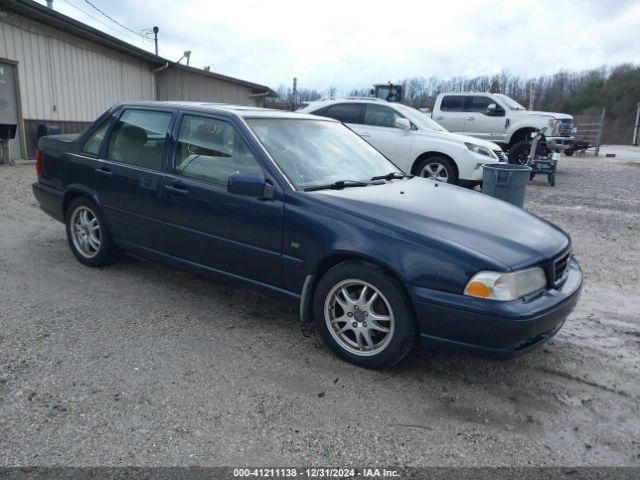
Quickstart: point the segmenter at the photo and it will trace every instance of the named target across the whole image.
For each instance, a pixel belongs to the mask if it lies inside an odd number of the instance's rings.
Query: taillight
[[[38,148],[37,150],[36,148],[34,158],[35,156],[35,166],[37,173],[43,173],[42,158],[42,154]]]

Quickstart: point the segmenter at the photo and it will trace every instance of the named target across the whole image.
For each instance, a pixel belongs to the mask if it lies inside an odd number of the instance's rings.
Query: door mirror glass
[[[396,118],[395,121],[395,127],[404,130],[410,130],[411,126],[411,125],[408,119],[404,118]]]
[[[267,182],[265,179],[255,175],[247,174],[237,174],[229,177],[228,176],[227,187],[228,192],[233,194],[266,199],[272,199],[275,190],[273,185]]]

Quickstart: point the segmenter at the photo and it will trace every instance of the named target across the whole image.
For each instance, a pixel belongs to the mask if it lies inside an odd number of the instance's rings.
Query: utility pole
[[[156,26],[154,26],[153,29],[154,36],[155,50],[155,55],[158,56],[158,36],[159,28]]]
[[[529,110],[532,111],[534,106],[535,94],[535,82],[532,81],[530,85],[529,100]]]
[[[640,101],[637,105],[637,111],[634,128],[633,143],[634,146],[640,146]]]
[[[291,104],[291,111],[295,111],[298,104],[298,98],[297,83],[297,79],[295,76],[293,79],[293,86]]]

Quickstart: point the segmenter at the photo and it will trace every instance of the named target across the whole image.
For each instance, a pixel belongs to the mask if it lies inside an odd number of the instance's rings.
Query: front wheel
[[[329,270],[320,280],[314,296],[314,316],[317,327],[327,345],[342,359],[366,368],[379,369],[388,367],[401,361],[412,349],[415,343],[417,334],[415,316],[411,303],[401,283],[394,277],[378,266],[364,262],[350,261],[338,265]]]
[[[508,160],[510,164],[527,165],[532,143],[528,140],[524,140],[514,144],[514,145],[510,147],[508,154]],[[547,156],[550,153],[545,142],[542,141],[538,143],[536,150],[536,156],[543,157]]]
[[[68,243],[73,253],[80,262],[90,267],[99,267],[111,264],[118,259],[120,252],[111,237],[98,206],[92,201],[85,197],[79,197],[71,202],[67,210],[66,221],[66,228]]]
[[[417,165],[415,170],[419,176],[439,181],[445,183],[458,185],[458,179],[456,171],[451,161],[446,158],[439,156],[434,156],[421,160]]]

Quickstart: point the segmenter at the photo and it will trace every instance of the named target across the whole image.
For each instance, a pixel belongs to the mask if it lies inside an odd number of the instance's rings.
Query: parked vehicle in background
[[[403,85],[399,84],[395,84],[395,85],[391,82],[380,84],[374,84],[370,92],[373,97],[391,102],[402,102],[404,97]]]
[[[36,157],[37,180],[32,191],[45,212],[66,225],[68,243],[78,261],[97,268],[116,261],[122,250],[216,279],[273,293],[298,303],[303,321],[314,321],[325,341],[341,358],[368,368],[383,368],[403,359],[419,340],[426,345],[456,347],[506,357],[523,353],[548,340],[560,329],[579,297],[583,276],[571,253],[570,238],[558,228],[514,206],[483,194],[404,174],[375,149],[339,122],[316,116],[254,108],[191,103],[147,102],[115,106],[79,135],[42,137]]]
[[[298,111],[336,119],[347,125],[399,167],[406,173],[436,179],[443,182],[470,187],[480,184],[482,179],[482,165],[506,160],[502,149],[494,143],[476,138],[450,133],[423,113],[405,105],[367,97],[352,97],[341,99],[333,99],[311,102]]]
[[[548,127],[548,133],[539,148],[546,148],[553,151],[561,151],[572,148],[575,130],[573,116],[566,114],[528,110],[510,97],[502,94],[480,93],[443,93],[437,97],[431,116],[437,122],[448,130],[492,141],[503,147],[509,154],[509,163],[525,164],[528,156],[532,133],[544,127]]]

